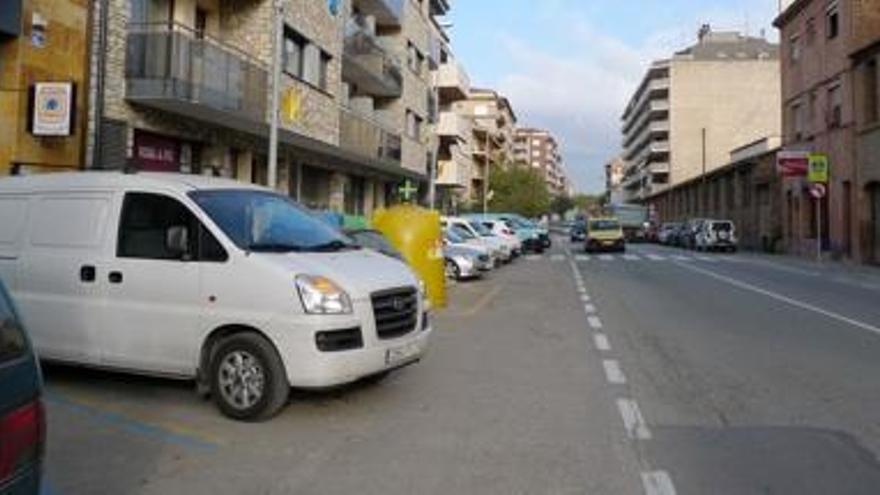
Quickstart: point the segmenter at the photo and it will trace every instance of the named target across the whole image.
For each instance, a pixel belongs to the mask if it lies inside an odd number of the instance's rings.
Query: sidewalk
[[[821,262],[794,255],[779,254],[775,255],[749,251],[741,251],[739,257],[758,263],[766,263],[778,269],[787,269],[806,275],[829,279],[838,282],[873,290],[880,290],[880,267],[849,262],[825,259]],[[830,253],[825,255],[830,257]]]

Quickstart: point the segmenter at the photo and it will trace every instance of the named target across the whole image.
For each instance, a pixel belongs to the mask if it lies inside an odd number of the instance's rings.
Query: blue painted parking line
[[[57,405],[66,409],[89,417],[123,431],[164,443],[172,444],[201,451],[214,451],[221,445],[197,437],[172,431],[168,429],[131,418],[119,413],[107,411],[93,406],[80,403],[58,394],[47,392],[44,397],[47,403]]]

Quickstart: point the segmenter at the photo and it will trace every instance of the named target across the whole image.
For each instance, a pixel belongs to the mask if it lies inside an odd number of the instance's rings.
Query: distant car
[[[704,251],[723,251],[736,252],[737,246],[736,230],[733,222],[724,220],[706,220],[701,223],[695,237],[695,246],[697,250]]]
[[[26,333],[7,293],[0,281],[0,494],[36,494],[40,492],[42,466],[45,449],[46,429],[44,409],[42,403],[42,379],[36,358]]]
[[[487,247],[490,251],[496,263],[507,262],[512,258],[512,249],[507,243],[496,237],[492,236],[484,229],[478,230],[467,218],[451,217],[441,217],[441,226],[445,229],[454,229],[459,235],[472,244],[478,244]]]
[[[390,242],[381,232],[370,229],[349,229],[344,232],[359,245],[365,248],[373,250],[390,257],[405,262],[405,258]]]
[[[586,239],[586,225],[585,221],[577,221],[573,222],[569,229],[569,233],[570,241],[574,243],[577,242],[584,242]]]
[[[657,242],[663,245],[674,245],[675,235],[676,237],[677,231],[681,225],[680,223],[665,223],[660,226],[658,231],[657,238]]]
[[[494,234],[510,243],[513,249],[513,253],[514,257],[521,255],[523,252],[523,244],[517,233],[501,220],[488,218],[480,218],[479,221]]]
[[[585,247],[585,252],[610,251],[625,252],[626,248],[624,233],[620,222],[615,218],[592,218],[587,221]]]
[[[444,262],[447,277],[458,280],[477,277],[486,272],[491,271],[494,266],[493,259],[486,248],[469,243],[452,228],[444,232]]]
[[[688,249],[696,249],[696,236],[701,227],[701,224],[706,220],[702,219],[689,219],[684,225],[679,234],[678,242],[679,246]]]

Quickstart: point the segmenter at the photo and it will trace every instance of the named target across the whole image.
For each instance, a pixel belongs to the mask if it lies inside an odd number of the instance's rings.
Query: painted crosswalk
[[[592,263],[627,262],[671,262],[692,263],[696,262],[705,263],[733,262],[737,261],[734,257],[724,256],[672,254],[640,253],[612,254],[608,253],[592,254],[572,254],[568,256],[563,254],[555,253],[556,254],[530,255],[523,257],[528,261],[542,261],[561,262],[573,259],[577,264]]]

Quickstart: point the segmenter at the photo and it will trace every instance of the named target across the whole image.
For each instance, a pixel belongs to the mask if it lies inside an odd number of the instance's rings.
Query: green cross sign
[[[398,190],[399,193],[406,202],[410,202],[415,194],[418,192],[418,187],[414,186],[408,178],[404,183]]]

